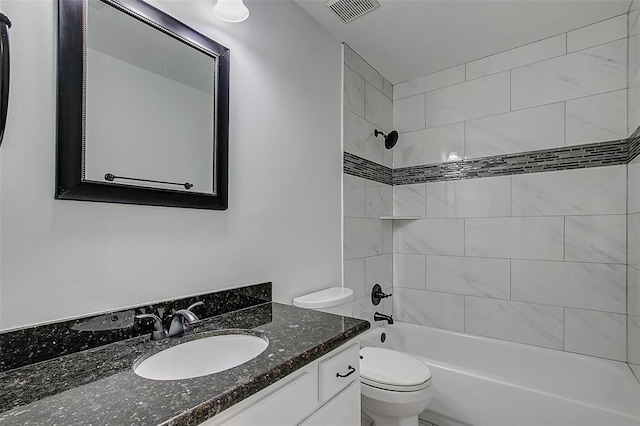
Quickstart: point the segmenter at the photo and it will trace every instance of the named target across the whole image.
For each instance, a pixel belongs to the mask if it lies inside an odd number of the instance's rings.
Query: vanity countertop
[[[15,425],[35,424],[94,425],[195,425],[254,394],[341,345],[371,327],[367,321],[303,309],[283,304],[269,302],[260,305],[224,314],[201,321],[193,331],[182,337],[153,342],[146,335],[60,357],[0,373],[0,385],[3,395],[4,412],[0,412],[0,424]],[[139,377],[133,371],[133,365],[140,356],[198,337],[203,333],[211,335],[222,329],[249,329],[262,334],[269,339],[269,346],[262,354],[242,365],[216,374],[183,380],[157,381]]]

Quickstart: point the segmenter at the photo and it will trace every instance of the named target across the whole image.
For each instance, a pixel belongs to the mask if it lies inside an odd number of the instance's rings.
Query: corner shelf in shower
[[[419,216],[380,216],[380,219],[383,220],[418,220],[422,218]]]

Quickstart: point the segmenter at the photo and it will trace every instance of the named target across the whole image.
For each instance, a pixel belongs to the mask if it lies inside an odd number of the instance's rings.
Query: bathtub
[[[474,336],[412,324],[396,322],[367,332],[360,338],[361,346],[376,346],[410,353],[424,361],[431,368],[434,393],[428,410],[419,415],[421,419],[442,426],[461,426],[465,425],[486,426],[540,426],[544,425],[561,426],[640,426],[640,386],[628,366],[624,363],[488,338]],[[381,342],[382,332],[386,335],[385,343]]]

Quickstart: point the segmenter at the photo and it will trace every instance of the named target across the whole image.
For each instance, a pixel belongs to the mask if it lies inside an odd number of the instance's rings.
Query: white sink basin
[[[154,380],[174,380],[191,378],[203,376],[223,371],[247,362],[261,353],[268,347],[268,341],[261,337],[242,334],[227,334],[193,340],[166,349],[144,360],[134,367],[134,372],[139,376]]]

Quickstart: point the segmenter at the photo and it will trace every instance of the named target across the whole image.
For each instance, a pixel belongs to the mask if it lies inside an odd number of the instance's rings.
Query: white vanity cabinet
[[[254,395],[226,410],[201,424],[207,426],[293,426],[297,425],[306,426],[326,425],[343,426],[360,426],[360,387],[359,364],[359,344],[355,342],[336,349]]]

